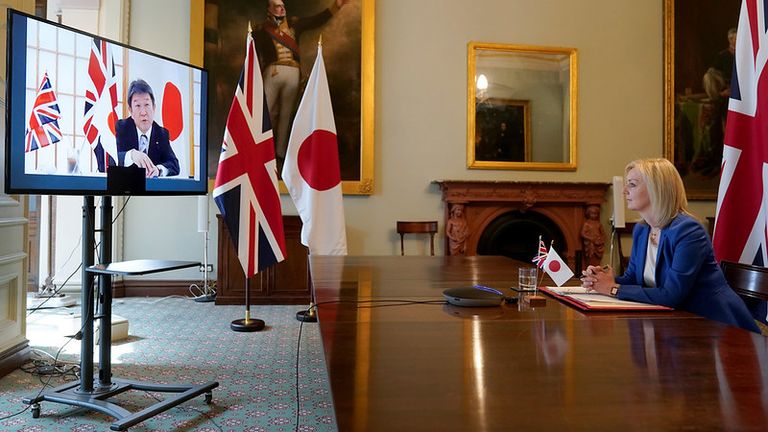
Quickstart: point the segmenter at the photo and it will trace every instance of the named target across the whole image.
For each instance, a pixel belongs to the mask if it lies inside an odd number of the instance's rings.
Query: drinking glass
[[[519,276],[518,286],[521,291],[529,291],[535,294],[537,290],[537,267],[526,267],[524,268],[519,268],[518,276]]]
[[[75,173],[77,166],[77,160],[79,155],[77,149],[69,147],[71,148],[67,148],[67,173]]]

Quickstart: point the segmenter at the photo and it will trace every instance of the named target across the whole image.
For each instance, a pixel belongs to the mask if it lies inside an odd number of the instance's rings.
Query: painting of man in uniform
[[[276,149],[279,174],[294,116],[317,53],[318,41],[322,33],[323,54],[333,107],[338,140],[342,180],[359,180],[361,159],[361,0],[205,0],[204,66],[209,70],[209,94],[210,102],[208,135],[209,145],[209,176],[215,177],[226,120],[243,64],[246,32],[250,23],[252,27],[259,61],[269,63],[260,65],[265,83],[265,93],[277,91],[272,82],[291,78],[290,95],[267,95]]]

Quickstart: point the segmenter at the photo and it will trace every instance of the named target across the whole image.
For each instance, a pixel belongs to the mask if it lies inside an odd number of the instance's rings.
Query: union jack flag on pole
[[[279,198],[274,140],[259,66],[253,39],[249,31],[246,43],[246,57],[227,120],[220,158],[213,191],[213,197],[225,221],[246,277],[250,277],[262,270],[285,259],[286,253],[281,206]]]
[[[741,5],[736,41],[735,60],[726,124],[725,139],[717,203],[715,228],[713,238],[716,259],[765,266],[768,261],[766,257],[766,212],[768,204],[768,77],[765,73],[768,56],[767,12],[764,1],[744,0]],[[752,308],[753,316],[765,322],[765,301]]]
[[[88,66],[88,78],[86,85],[84,120],[84,131],[86,140],[94,151],[100,172],[106,172],[105,161],[109,161],[106,165],[115,165],[115,158],[117,151],[115,131],[117,99],[117,79],[111,46],[108,42],[94,37],[92,43]]]
[[[57,99],[52,86],[47,72],[45,72],[37,93],[29,120],[26,138],[25,152],[30,152],[60,141],[62,137],[62,134],[58,124],[61,115]]]

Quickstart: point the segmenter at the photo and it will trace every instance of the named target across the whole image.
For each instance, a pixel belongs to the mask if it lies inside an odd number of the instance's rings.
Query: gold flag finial
[[[318,43],[318,47],[322,47],[322,33],[320,33]]]
[[[250,20],[248,23],[248,32],[249,34],[252,33],[252,28]]]

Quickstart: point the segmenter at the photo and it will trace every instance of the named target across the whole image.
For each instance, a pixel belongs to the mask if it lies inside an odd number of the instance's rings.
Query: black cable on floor
[[[47,375],[47,379],[43,384],[42,381],[42,377],[40,377],[41,382],[43,385],[35,397],[30,399],[35,399],[39,397],[43,392],[46,388],[50,386],[50,382],[53,377],[57,375],[54,374]],[[24,408],[17,412],[4,417],[0,417],[0,421],[3,421],[19,415],[25,412],[32,407],[33,404],[29,404]],[[66,346],[74,339],[74,337],[68,339],[59,349],[54,357],[54,365],[58,363],[58,359],[61,353]],[[77,333],[81,333],[85,326],[86,323],[83,324]]]
[[[300,400],[299,383],[299,367],[301,339],[304,321],[300,321],[300,324],[298,333],[296,350],[295,371],[295,392],[296,406],[295,431],[298,432],[299,428],[300,406],[301,406]]]
[[[42,309],[43,307],[50,299],[55,297],[64,287],[71,278],[80,270],[82,266],[82,262],[78,266],[53,293],[50,297],[48,297],[36,307],[27,311],[27,317],[28,317],[38,310]],[[128,197],[121,207],[121,208],[118,212],[113,218],[110,224],[110,230],[114,223],[126,207],[127,203],[131,200],[131,196]],[[95,243],[94,249],[98,255],[98,248],[101,242]]]

